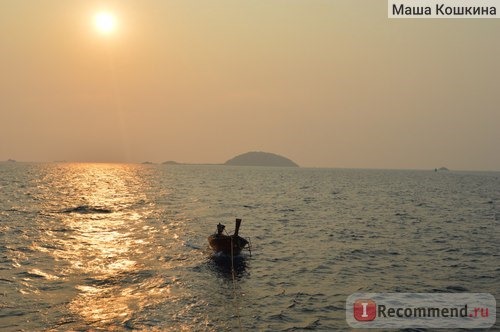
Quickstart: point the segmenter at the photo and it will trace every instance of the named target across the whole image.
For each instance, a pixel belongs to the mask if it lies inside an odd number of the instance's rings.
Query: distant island
[[[226,161],[224,165],[235,166],[261,166],[284,167],[299,167],[299,165],[287,158],[276,154],[265,152],[248,152],[237,156],[227,161]]]
[[[162,162],[163,165],[211,165],[244,166],[257,166],[280,167],[301,167],[291,160],[287,158],[273,153],[263,152],[246,152],[248,153],[241,154],[227,161],[223,164],[209,164],[205,163],[201,164],[199,163],[186,163],[170,160]]]

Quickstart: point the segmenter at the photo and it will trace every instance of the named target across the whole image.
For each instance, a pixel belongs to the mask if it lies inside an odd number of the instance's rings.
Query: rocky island
[[[236,166],[261,166],[284,167],[299,167],[299,165],[287,158],[276,154],[264,152],[248,152],[237,156],[227,161],[226,161],[225,165]]]

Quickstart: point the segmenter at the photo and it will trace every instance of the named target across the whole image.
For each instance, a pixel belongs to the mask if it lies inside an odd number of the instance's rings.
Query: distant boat
[[[217,226],[217,232],[213,234],[208,237],[208,241],[211,248],[217,253],[222,253],[228,255],[234,256],[239,255],[244,248],[249,245],[249,241],[246,239],[238,235],[239,229],[241,225],[242,220],[237,218],[235,230],[233,235],[229,235],[223,234],[225,227],[223,224],[219,223]]]
[[[13,163],[17,161],[13,159],[12,159],[8,159],[7,162],[12,162]]]
[[[441,167],[439,168],[435,168],[435,172],[442,171],[449,171],[449,169],[445,167]]]

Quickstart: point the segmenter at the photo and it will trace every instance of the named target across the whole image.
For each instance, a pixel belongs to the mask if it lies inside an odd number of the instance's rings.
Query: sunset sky
[[[198,163],[220,163],[246,151],[266,151],[281,154],[306,167],[403,168],[426,169],[443,166],[453,169],[500,170],[500,19],[388,19],[386,0],[151,0],[133,1],[1,0],[0,8],[0,160],[42,161],[159,162],[169,160]],[[98,13],[109,13],[114,21],[104,30],[95,25]]]

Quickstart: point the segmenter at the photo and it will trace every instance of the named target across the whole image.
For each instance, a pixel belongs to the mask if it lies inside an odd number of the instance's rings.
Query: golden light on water
[[[53,242],[57,249],[50,251],[58,261],[64,261],[67,265],[64,275],[73,276],[75,295],[68,305],[69,310],[89,324],[105,326],[121,323],[131,318],[133,313],[149,305],[153,305],[169,297],[170,288],[162,277],[152,276],[142,277],[146,259],[144,252],[149,252],[148,247],[150,240],[139,220],[147,215],[147,211],[137,212],[128,208],[147,197],[143,195],[145,183],[136,175],[134,168],[121,165],[90,164],[84,165],[66,165],[56,176],[64,179],[53,189],[58,191],[72,193],[66,200],[57,203],[67,208],[62,209],[63,213],[58,214],[66,235],[47,233],[47,242]],[[35,272],[39,275],[48,278],[43,272]]]

